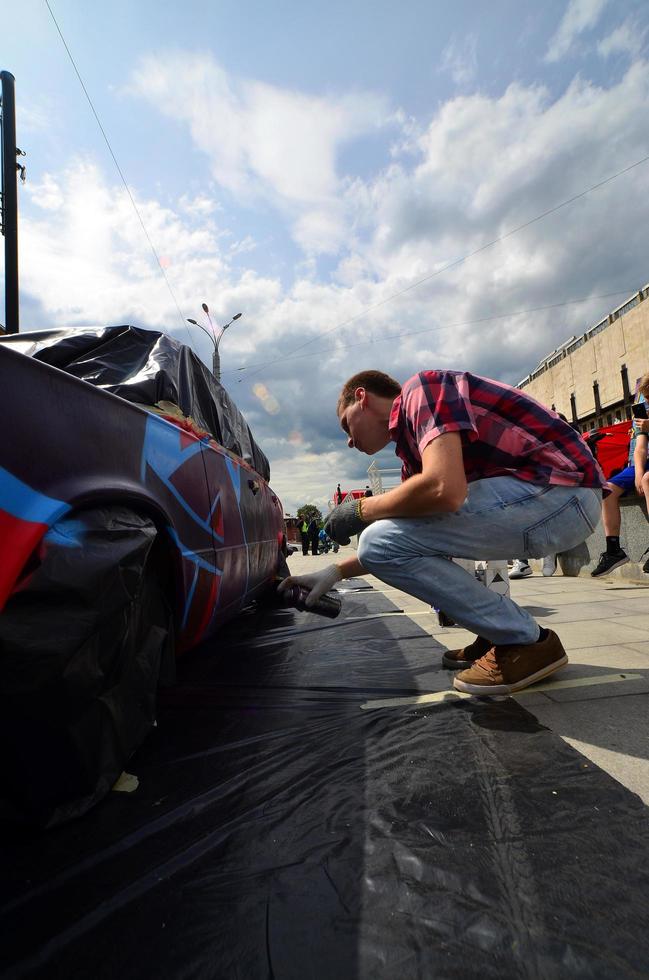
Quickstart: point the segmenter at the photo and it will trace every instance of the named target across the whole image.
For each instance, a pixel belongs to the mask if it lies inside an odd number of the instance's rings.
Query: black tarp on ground
[[[124,325],[94,328],[61,328],[3,336],[0,342],[136,404],[152,406],[161,401],[172,402],[212,435],[221,446],[245,460],[266,480],[270,480],[270,468],[267,458],[255,441],[244,418],[230,397],[190,347],[161,332]]]
[[[2,841],[3,897],[0,927],[5,976],[181,978],[496,978],[635,977],[646,975],[649,918],[648,819],[642,801],[545,729],[514,700],[465,700],[426,707],[360,710],[367,700],[417,692],[440,660],[432,639],[404,616],[368,616],[393,608],[383,595],[362,592],[345,597],[342,619],[333,623],[288,610],[251,612],[181,664],[177,688],[165,694],[157,729],[127,767],[141,780],[135,794],[114,794],[81,820],[40,834],[5,830]]]

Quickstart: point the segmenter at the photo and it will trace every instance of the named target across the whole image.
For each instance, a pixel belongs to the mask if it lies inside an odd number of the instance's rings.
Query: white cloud
[[[296,219],[293,225],[293,237],[306,253],[336,253],[344,245],[346,233],[346,216],[341,201],[332,202],[328,209],[320,208],[309,209]]]
[[[23,289],[39,299],[44,315],[54,324],[107,323],[129,320],[173,330],[182,329],[178,313],[124,188],[110,185],[94,163],[77,158],[61,175],[45,175],[41,183],[28,188],[33,207],[23,214],[21,224],[21,276]],[[219,230],[204,216],[181,200],[176,212],[152,199],[140,199],[135,195],[139,211],[181,308],[194,315],[202,300],[213,295],[235,305],[250,294],[251,285],[248,271],[236,278],[231,273]],[[255,276],[255,289],[274,294],[273,283]]]
[[[455,84],[462,87],[474,81],[477,73],[477,39],[475,35],[469,33],[460,42],[453,36],[442,52],[439,71],[450,75]]]
[[[206,217],[222,209],[221,205],[211,197],[201,194],[191,197],[187,195],[182,195],[178,203],[179,209],[183,212],[189,215]]]
[[[342,228],[339,203],[341,180],[336,164],[342,145],[393,121],[382,98],[369,92],[326,97],[311,95],[229,75],[209,56],[178,54],[144,58],[132,78],[130,91],[148,100],[155,108],[188,125],[195,144],[208,156],[215,181],[242,201],[268,201],[295,222],[295,235],[305,249],[330,251],[338,245]]]
[[[56,101],[45,96],[39,104],[23,100],[19,93],[16,98],[16,113],[17,141],[20,145],[24,140],[24,136],[45,132],[50,129],[52,120],[56,115]]]
[[[26,191],[34,205],[42,209],[56,211],[64,204],[64,197],[58,182],[51,174],[45,173],[41,182],[37,183],[31,181],[25,185]]]
[[[644,46],[647,31],[631,21],[626,21],[596,45],[598,52],[602,57],[607,58],[619,54],[626,54],[632,57],[638,57]]]
[[[136,192],[139,207],[159,254],[168,258],[167,273],[185,314],[199,318],[201,300],[208,301],[216,323],[241,310],[244,316],[227,332],[221,353],[223,377],[272,462],[273,485],[290,511],[310,497],[322,507],[336,482],[363,486],[369,458],[347,451],[333,410],[341,383],[355,371],[374,366],[402,380],[423,367],[443,366],[471,370],[515,382],[560,342],[598,321],[619,299],[593,300],[564,309],[488,320],[484,318],[620,289],[632,291],[647,282],[647,226],[636,217],[649,192],[649,166],[639,167],[579,201],[411,290],[412,284],[649,153],[649,133],[644,123],[649,96],[649,65],[637,60],[620,80],[604,88],[578,78],[556,99],[544,87],[513,84],[497,97],[462,95],[441,106],[430,120],[404,121],[401,148],[380,174],[345,182],[334,172],[336,191],[333,230],[327,227],[327,181],[309,200],[285,202],[284,221],[303,227],[305,256],[285,283],[244,267],[249,240],[233,235],[227,212],[201,205],[202,193],[171,207]],[[131,322],[168,329],[187,340],[123,188],[110,183],[91,162],[80,160],[36,186],[21,227],[23,291],[40,301],[46,323]],[[332,277],[323,278],[308,243],[335,248]],[[240,178],[270,187],[273,181],[250,168],[247,148]],[[209,364],[208,338],[199,335],[195,346]]]
[[[596,25],[606,5],[609,0],[571,0],[556,32],[549,44],[545,57],[546,62],[556,62],[568,54],[576,39],[582,34]]]
[[[257,248],[257,244],[252,236],[248,235],[230,245],[228,251],[231,256],[252,252]]]

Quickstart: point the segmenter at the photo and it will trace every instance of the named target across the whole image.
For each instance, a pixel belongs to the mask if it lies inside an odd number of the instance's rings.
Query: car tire
[[[0,813],[46,827],[83,814],[110,791],[133,753],[143,741],[155,721],[157,687],[162,672],[168,677],[173,655],[173,616],[171,607],[169,566],[153,519],[124,507],[103,507],[74,514],[49,530],[36,566],[10,598],[0,618],[0,758],[4,777],[0,794]]]

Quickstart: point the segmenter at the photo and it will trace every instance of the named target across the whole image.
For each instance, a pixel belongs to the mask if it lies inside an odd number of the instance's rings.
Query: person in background
[[[308,555],[309,547],[309,523],[303,518],[299,525],[302,547],[302,553],[304,556]]]
[[[597,430],[592,430],[587,432],[583,433],[583,437],[596,460],[598,459],[598,443],[604,438],[612,436],[612,433],[604,432]]]
[[[365,498],[373,496],[373,492],[369,486],[370,485],[366,485],[364,495]]]
[[[515,559],[511,568],[508,573],[509,579],[519,579],[529,577],[533,575],[533,570],[526,559]],[[557,564],[557,558],[555,554],[544,556],[542,567],[542,574],[546,577],[554,575]]]
[[[638,493],[643,492],[645,499],[645,505],[649,513],[649,472],[645,471],[640,481],[639,486],[636,482],[636,488]],[[644,423],[637,435],[636,448],[641,440],[644,441],[647,454],[647,458],[649,461],[649,421]],[[644,573],[649,574],[649,557],[647,557],[643,565],[642,569]],[[642,555],[640,560],[646,556],[649,556],[649,546]],[[638,475],[636,470],[636,477]]]
[[[515,559],[513,564],[508,573],[509,579],[519,579],[528,577],[533,575],[533,570],[526,559]]]
[[[341,503],[342,503],[343,496],[342,493],[340,483],[337,484],[334,503],[335,507]]]
[[[621,517],[620,498],[635,489],[638,495],[647,497],[649,463],[647,449],[647,434],[649,430],[649,421],[636,418],[633,423],[633,434],[629,451],[629,458],[627,467],[610,479],[605,488],[609,491],[602,504],[602,516],[606,540],[606,550],[602,552],[597,566],[591,573],[591,577],[599,577],[607,574],[629,562],[629,557],[620,544]],[[649,371],[641,378],[638,389],[638,398],[636,404],[647,404],[649,400]],[[649,571],[649,560],[645,565],[644,571]]]
[[[319,537],[320,529],[316,520],[312,519],[308,527],[308,534],[311,547],[311,552],[313,556],[317,556],[318,552]],[[308,546],[307,548],[307,555],[308,553]]]
[[[542,575],[545,577],[549,577],[555,574],[557,564],[557,555],[548,555],[543,558],[542,569]]]

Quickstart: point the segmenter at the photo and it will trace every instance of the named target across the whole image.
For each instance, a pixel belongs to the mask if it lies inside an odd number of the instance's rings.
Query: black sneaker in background
[[[490,650],[493,645],[490,641],[479,636],[477,636],[475,640],[465,648],[446,651],[443,656],[442,660],[444,668],[453,670],[462,669],[466,669],[472,666],[474,662],[486,654]]]
[[[649,557],[647,557],[647,559],[643,565],[643,569],[642,567],[643,572],[649,574]],[[649,548],[642,554],[641,559],[645,557],[645,555],[649,555]]]
[[[613,554],[606,552],[601,553],[599,562],[597,566],[591,573],[591,577],[598,577],[607,574],[629,562],[629,558],[624,550],[621,549]]]

